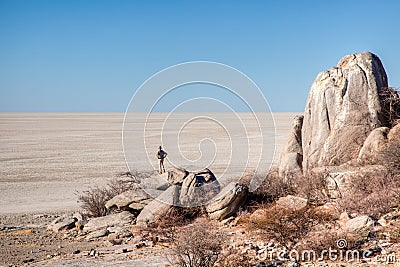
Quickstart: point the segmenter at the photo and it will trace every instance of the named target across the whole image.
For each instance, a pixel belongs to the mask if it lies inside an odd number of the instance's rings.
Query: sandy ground
[[[77,194],[94,186],[105,184],[119,173],[127,170],[123,151],[122,138],[122,131],[124,114],[118,113],[0,113],[0,193],[0,214],[17,214],[69,210],[78,208]],[[217,147],[225,147],[225,151],[218,149],[224,153],[231,148],[225,146],[224,132],[213,131],[206,122],[196,121],[195,128],[191,133],[190,127],[183,131],[180,150],[189,152],[193,145],[199,146],[199,138],[204,138],[208,136],[216,140]],[[274,117],[276,125],[276,142],[278,155],[288,133],[294,113],[275,113]],[[146,145],[155,149],[160,137],[152,133],[157,132],[161,121],[165,119],[165,114],[154,114],[149,122],[148,129],[152,129],[146,136]],[[217,174],[224,173],[226,162],[214,160],[210,167]],[[178,117],[169,118],[168,127],[175,127],[182,123],[182,118]],[[231,125],[230,134],[239,133],[240,124],[232,122],[227,124]],[[141,166],[146,166],[148,159],[135,159],[135,165],[140,170]],[[250,123],[248,129],[248,136],[257,135],[254,125]],[[132,134],[136,136],[143,134],[143,128],[136,128]],[[163,133],[170,137],[176,133],[167,131]],[[174,154],[174,148],[170,145],[169,156]],[[229,118],[222,119],[229,122]],[[151,164],[157,164],[156,160]],[[220,115],[211,115],[215,117]]]

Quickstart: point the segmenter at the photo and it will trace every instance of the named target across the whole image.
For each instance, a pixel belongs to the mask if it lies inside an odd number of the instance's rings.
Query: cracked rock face
[[[360,150],[369,133],[374,129],[383,125],[383,119],[380,118],[381,108],[379,97],[379,89],[388,86],[386,73],[379,58],[374,54],[365,52],[346,56],[340,60],[337,66],[318,74],[311,87],[305,109],[302,128],[303,172],[318,166],[339,165],[357,157]]]
[[[279,174],[282,177],[284,177],[300,173],[302,172],[302,164],[303,156],[302,145],[302,141],[301,134],[304,116],[296,116],[293,120],[292,127],[285,145],[282,151],[278,166]]]

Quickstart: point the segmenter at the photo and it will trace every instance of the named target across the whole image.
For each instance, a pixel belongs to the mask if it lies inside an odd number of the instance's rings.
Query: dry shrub
[[[280,198],[294,193],[294,189],[291,184],[285,182],[278,174],[278,170],[271,170],[267,175],[260,186],[253,192],[251,192],[247,199],[246,206],[249,208],[253,209],[261,204],[266,204],[271,203]],[[243,177],[239,182],[240,184],[249,185],[250,181],[247,177]]]
[[[176,235],[172,243],[172,247],[167,256],[168,259],[173,266],[186,267],[208,267],[215,266],[222,252],[222,250],[228,239],[226,235],[222,232],[218,231],[218,227],[213,223],[205,219],[199,220],[192,224],[180,229],[180,230]]]
[[[399,204],[400,198],[400,175],[395,175],[390,173],[388,174],[361,174],[353,176],[349,183],[349,187],[342,197],[339,201],[340,206],[345,210],[350,213],[354,212],[369,215],[375,218],[378,218],[384,214],[390,212],[393,208]]]
[[[318,205],[322,205],[329,201],[329,197],[327,187],[326,179],[324,173],[317,173],[311,172],[304,175],[297,175],[292,177],[290,181],[292,184],[291,186],[296,195],[306,198],[309,202]]]
[[[78,195],[78,201],[83,209],[88,212],[90,216],[95,217],[106,216],[109,212],[105,206],[106,202],[115,196],[129,190],[137,189],[138,185],[133,177],[130,173],[124,173],[119,175],[119,178],[113,180],[103,187],[99,187],[97,186],[85,191]],[[121,176],[128,176],[122,179]]]
[[[298,210],[294,210],[272,207],[264,210],[264,214],[262,216],[248,217],[244,223],[248,228],[250,230],[258,230],[262,232],[264,237],[267,240],[273,239],[289,250],[295,246],[312,228],[315,224],[319,223],[319,219],[308,207]]]
[[[311,236],[304,238],[299,246],[296,247],[296,250],[302,255],[310,256],[310,254],[303,254],[302,251],[311,251],[315,253],[315,259],[312,259],[304,257],[300,260],[304,261],[323,260],[328,260],[328,254],[325,252],[330,249],[339,251],[341,250],[345,251],[352,250],[359,250],[364,242],[360,236],[356,234],[340,234],[336,231],[329,228],[314,232]],[[345,247],[341,246],[339,248],[338,243],[340,240],[345,241],[346,245]]]
[[[271,170],[268,174],[259,187],[255,191],[251,193],[247,200],[246,206],[252,210],[259,207],[260,204],[270,204],[280,198],[289,195],[297,195],[306,198],[311,203],[319,205],[326,203],[329,199],[327,192],[327,186],[324,173],[310,173],[306,175],[293,174],[289,177],[284,178],[280,177],[277,170]],[[248,185],[249,181],[247,177],[244,177],[238,182],[243,184]]]
[[[395,89],[391,87],[380,88],[379,93],[380,100],[382,107],[382,114],[381,114],[385,122],[385,125],[389,127],[393,127],[397,123],[400,118],[400,97],[399,92]]]
[[[158,242],[161,240],[168,242],[174,240],[179,228],[187,225],[193,222],[197,218],[201,217],[205,215],[205,211],[203,207],[185,207],[173,206],[168,210],[167,214],[145,228],[141,229],[141,232],[145,232],[149,233],[149,238],[154,242]]]
[[[393,141],[388,143],[381,153],[379,158],[378,161],[383,165],[385,165],[392,174],[399,174],[400,172],[400,142]]]
[[[224,266],[237,267],[249,267],[254,266],[255,257],[251,257],[248,253],[244,253],[237,248],[233,247],[229,247],[222,257],[221,256],[217,263],[216,267],[217,266],[226,267]]]

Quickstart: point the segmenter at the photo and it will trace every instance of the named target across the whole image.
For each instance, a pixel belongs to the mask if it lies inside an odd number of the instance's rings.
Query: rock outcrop
[[[170,184],[177,185],[182,185],[183,182],[189,173],[189,172],[181,168],[175,168],[175,167],[167,171],[168,175],[168,177],[167,179]]]
[[[94,232],[100,230],[107,229],[108,227],[115,226],[122,226],[131,225],[135,222],[135,218],[133,214],[127,211],[122,212],[101,217],[93,218],[86,224],[84,225],[84,229],[82,229],[86,232]]]
[[[145,227],[155,222],[165,215],[174,204],[177,205],[179,202],[179,187],[175,185],[170,187],[159,196],[158,199],[153,199],[150,203],[145,206],[138,216],[136,220],[136,225]]]
[[[297,174],[302,172],[302,164],[303,158],[302,141],[301,134],[304,116],[296,116],[293,120],[292,127],[290,132],[286,143],[282,151],[280,159],[278,166],[279,176],[283,177]]]
[[[185,178],[181,188],[179,200],[180,200],[180,205],[185,206],[198,206],[206,204],[210,200],[219,193],[220,189],[220,185],[216,179],[213,173],[208,169],[203,170],[195,173],[191,173]]]
[[[57,232],[74,228],[75,227],[75,223],[79,220],[73,216],[70,215],[70,214],[66,214],[62,216],[57,218],[51,223],[48,225],[47,229],[51,231]]]
[[[337,66],[318,74],[311,87],[304,113],[304,119],[302,129],[303,170],[307,171],[314,167],[330,165],[339,165],[357,157],[362,145],[370,132],[374,129],[383,125],[381,115],[381,104],[379,96],[379,91],[388,85],[386,73],[379,58],[372,53],[365,52],[346,56],[340,60]]]

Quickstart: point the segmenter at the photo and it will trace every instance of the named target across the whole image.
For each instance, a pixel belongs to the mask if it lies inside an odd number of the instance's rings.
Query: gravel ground
[[[88,241],[83,238],[71,236],[71,231],[63,233],[56,233],[46,230],[47,225],[62,213],[42,213],[40,214],[22,214],[4,215],[0,216],[0,266],[139,266],[164,266],[168,264],[167,260],[163,256],[165,249],[160,246],[137,249],[132,244],[125,245],[113,246],[103,240],[92,241]]]

